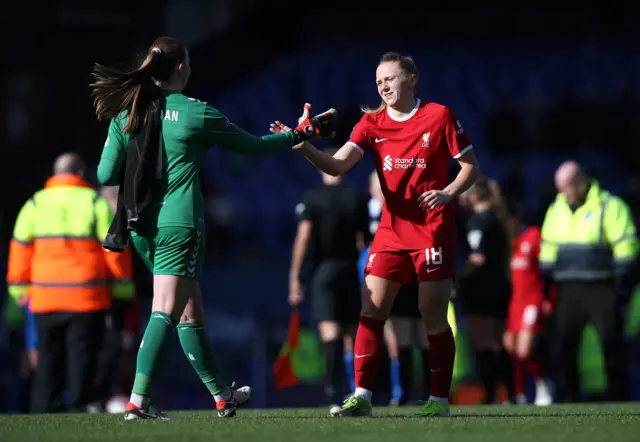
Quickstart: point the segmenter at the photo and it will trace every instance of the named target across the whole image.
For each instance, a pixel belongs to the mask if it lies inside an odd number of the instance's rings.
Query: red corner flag
[[[296,309],[291,313],[286,341],[273,366],[274,381],[276,389],[280,389],[297,385],[298,379],[294,372],[292,362],[290,356],[291,352],[297,348],[299,343],[300,325],[300,314]]]

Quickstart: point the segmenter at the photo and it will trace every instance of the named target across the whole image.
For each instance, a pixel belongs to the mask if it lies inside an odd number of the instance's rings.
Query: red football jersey
[[[540,248],[541,238],[541,233],[538,227],[533,226],[525,229],[518,237],[514,239],[511,263],[512,287],[512,302],[516,303],[533,304],[538,304],[543,300],[544,294],[544,284],[541,277],[538,257]]]
[[[429,247],[437,247],[455,240],[456,236],[452,207],[441,206],[431,210],[422,210],[418,204],[418,196],[429,190],[442,190],[449,184],[448,177],[449,161],[451,157],[457,158],[473,147],[459,121],[448,107],[432,102],[417,101],[415,109],[402,120],[395,120],[385,111],[375,114],[365,114],[352,132],[349,142],[363,151],[371,149],[385,199],[385,203],[376,237],[386,247],[403,250],[416,250]]]

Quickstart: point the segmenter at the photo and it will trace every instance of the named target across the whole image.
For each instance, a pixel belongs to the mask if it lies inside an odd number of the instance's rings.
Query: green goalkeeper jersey
[[[244,131],[233,124],[219,111],[205,102],[190,98],[180,93],[168,91],[165,94],[166,106],[161,115],[165,154],[163,160],[163,179],[157,192],[158,200],[150,211],[153,215],[141,221],[146,225],[160,227],[177,226],[202,229],[204,225],[204,203],[199,180],[199,171],[202,166],[206,151],[214,144],[235,152],[251,156],[263,156],[291,148],[296,142],[293,132],[257,137]],[[122,114],[112,120],[110,125],[98,168],[98,179],[102,185],[119,185],[120,170],[125,162],[129,136],[121,131],[126,123],[126,115]]]

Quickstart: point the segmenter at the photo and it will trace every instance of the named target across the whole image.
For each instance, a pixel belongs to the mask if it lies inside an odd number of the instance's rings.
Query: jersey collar
[[[403,117],[399,118],[395,118],[391,116],[387,109],[387,116],[394,121],[401,122],[407,121],[408,120],[413,117],[418,110],[420,106],[421,102],[421,98],[416,98],[416,103],[414,108],[410,113]]]
[[[82,178],[76,175],[70,174],[59,174],[53,176],[47,180],[45,184],[45,188],[60,187],[85,187],[92,188],[91,184]]]

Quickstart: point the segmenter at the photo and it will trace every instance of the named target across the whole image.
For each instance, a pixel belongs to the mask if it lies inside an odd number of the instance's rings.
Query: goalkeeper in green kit
[[[138,352],[136,373],[130,401],[126,408],[125,419],[170,419],[150,399],[150,389],[157,376],[170,345],[175,328],[185,355],[214,398],[218,415],[224,417],[234,416],[238,407],[247,402],[252,394],[249,386],[228,385],[221,379],[211,347],[204,332],[202,296],[198,283],[205,250],[203,197],[200,190],[199,173],[206,152],[212,144],[248,156],[263,156],[287,150],[310,138],[331,136],[335,130],[336,115],[334,110],[305,120],[293,131],[260,137],[253,136],[234,125],[220,112],[208,104],[181,94],[191,74],[189,54],[181,41],[162,36],[153,43],[139,68],[131,70],[116,70],[96,64],[93,73],[94,81],[91,85],[97,117],[111,121],[98,169],[98,179],[102,185],[119,185],[118,210],[104,244],[105,248],[118,252],[125,248],[129,239],[154,275],[152,312]]]

